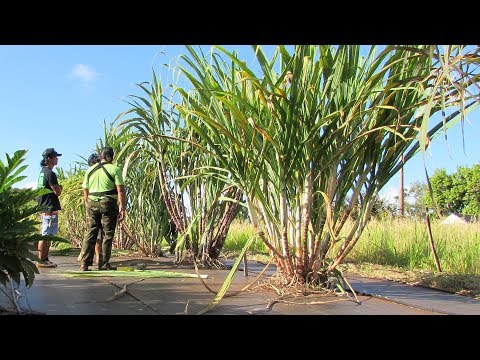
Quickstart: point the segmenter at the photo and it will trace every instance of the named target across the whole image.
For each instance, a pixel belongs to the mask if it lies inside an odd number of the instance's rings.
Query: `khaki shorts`
[[[58,233],[58,214],[53,214],[49,215],[45,214],[41,214],[41,235],[57,235]]]

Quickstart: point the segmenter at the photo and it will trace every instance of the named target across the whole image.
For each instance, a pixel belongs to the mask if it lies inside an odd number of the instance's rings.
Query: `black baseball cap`
[[[89,166],[93,165],[95,161],[99,160],[99,155],[96,153],[92,153],[89,157],[87,161],[87,162]]]
[[[47,148],[42,154],[43,157],[49,157],[49,158],[57,156],[58,157],[62,155],[63,154],[58,153],[54,148]]]

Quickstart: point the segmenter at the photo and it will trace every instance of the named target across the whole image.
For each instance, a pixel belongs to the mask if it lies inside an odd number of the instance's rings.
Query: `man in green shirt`
[[[102,228],[104,235],[102,245],[102,258],[98,260],[98,270],[116,270],[116,267],[111,265],[110,260],[113,239],[117,223],[123,221],[125,215],[126,201],[125,187],[120,168],[112,163],[114,155],[114,150],[110,147],[104,147],[100,154],[101,162],[90,167],[86,172],[82,186],[86,205],[87,221],[87,227],[81,251],[80,270],[85,271],[89,271],[88,267],[93,265],[94,249],[98,233]]]

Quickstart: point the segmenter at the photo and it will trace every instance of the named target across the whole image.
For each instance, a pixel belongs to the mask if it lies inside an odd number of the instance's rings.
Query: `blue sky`
[[[53,147],[62,154],[58,166],[66,170],[77,161],[81,161],[80,156],[87,157],[94,149],[96,142],[103,135],[103,122],[110,123],[123,111],[130,107],[125,101],[131,94],[140,94],[135,84],[152,80],[152,67],[164,82],[171,81],[167,72],[160,70],[165,63],[174,62],[177,56],[185,51],[183,46],[164,45],[1,45],[0,50],[0,94],[1,108],[0,159],[5,162],[5,153],[12,154],[17,149],[29,149],[26,158],[27,170],[22,174],[28,177],[17,185],[21,187],[33,184],[40,169],[41,154],[45,148]],[[450,173],[455,172],[458,166],[471,166],[479,161],[480,153],[478,110],[468,115],[465,125],[465,154],[463,151],[461,129],[459,124],[448,131],[448,146],[442,136],[434,141],[427,152],[426,163],[430,176],[437,168],[444,168]],[[420,154],[405,165],[405,185],[416,181],[425,182],[422,158]],[[398,195],[399,177],[397,174],[382,191],[387,196]],[[227,48],[240,50],[245,54],[244,58],[251,67],[255,63],[249,46],[235,45]]]

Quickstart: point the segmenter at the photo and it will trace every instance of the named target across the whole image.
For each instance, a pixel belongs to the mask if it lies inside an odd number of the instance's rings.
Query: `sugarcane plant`
[[[125,169],[127,177],[132,164],[142,163],[151,168],[151,178],[145,185],[145,189],[153,184],[157,187],[155,193],[150,190],[144,192],[144,200],[148,195],[151,201],[163,204],[168,213],[168,217],[179,235],[173,248],[177,262],[187,262],[198,261],[205,266],[224,266],[218,259],[230,224],[234,218],[241,194],[238,189],[226,184],[220,177],[210,177],[213,158],[207,152],[197,149],[201,145],[199,137],[185,126],[185,122],[178,112],[172,111],[170,95],[165,92],[154,71],[152,83],[142,83],[138,85],[142,92],[141,96],[131,95],[128,102],[131,108],[118,116],[118,131],[128,131],[130,135],[127,146],[122,149],[122,153],[126,154]],[[163,218],[156,216],[157,222]]]
[[[83,197],[82,186],[85,170],[85,165],[83,168],[79,167],[75,167],[74,171],[71,171],[67,174],[59,172],[58,180],[63,185],[62,195],[59,199],[62,207],[62,225],[59,231],[64,238],[68,239],[73,246],[80,248],[82,243],[86,226],[85,207]]]
[[[270,59],[260,46],[252,46],[256,62],[251,68],[237,53],[218,46],[213,47],[207,56],[199,49],[187,45],[187,54],[182,56],[179,69],[190,85],[176,88],[182,99],[176,107],[186,123],[201,141],[202,147],[215,157],[218,170],[227,183],[238,188],[245,196],[250,218],[277,265],[278,273],[286,285],[305,284],[312,286],[327,286],[331,275],[341,275],[338,265],[343,262],[359,239],[370,217],[375,196],[412,156],[420,151],[424,154],[429,142],[437,135],[458,122],[463,124],[464,116],[478,105],[478,66],[480,61],[478,48],[462,46],[385,46],[380,49],[372,45],[365,54],[359,45],[315,46],[300,45],[292,47],[277,46]],[[351,216],[355,221],[346,221]]]
[[[119,128],[117,121],[108,124],[104,123],[104,132],[102,137],[98,139],[96,146],[99,152],[105,146],[112,147],[115,155],[114,160],[116,164],[122,168],[122,173],[125,185],[127,201],[126,217],[118,227],[116,233],[116,244],[118,248],[129,250],[135,249],[147,256],[156,256],[164,254],[161,249],[163,239],[169,230],[168,212],[160,199],[160,185],[156,177],[157,165],[149,160],[151,156],[146,148],[139,143],[131,143],[132,134],[127,127]]]

